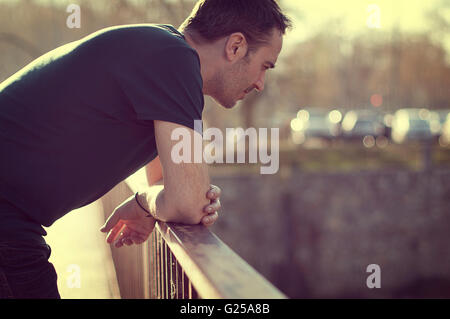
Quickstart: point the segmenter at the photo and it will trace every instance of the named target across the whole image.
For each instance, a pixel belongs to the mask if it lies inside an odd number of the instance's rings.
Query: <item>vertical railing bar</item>
[[[157,263],[156,240],[156,230],[154,230],[152,234],[153,242],[153,255],[152,253],[153,261],[152,260],[153,268],[153,279],[152,283],[153,287],[153,298],[157,299]]]
[[[169,292],[168,287],[169,289],[168,276],[168,266],[167,249],[167,244],[164,240],[164,252],[165,256],[164,260],[165,278],[165,299],[169,299]]]
[[[184,295],[183,294],[183,288],[184,290],[183,283],[183,270],[178,262],[177,261],[178,267],[178,279],[179,283],[178,292],[178,297],[179,299],[183,299]]]
[[[149,288],[149,298],[151,299],[153,294],[152,293],[153,274],[151,272],[153,272],[154,267],[153,266],[153,256],[152,258],[153,250],[153,233],[151,233],[149,241],[147,241],[148,256],[147,261],[148,264],[151,269],[151,271],[150,273],[150,269],[148,270],[149,272],[149,276],[147,284]]]
[[[185,291],[186,293],[185,286],[185,273],[183,269],[182,272],[182,299],[186,299],[186,295]]]
[[[150,298],[155,298],[155,285],[154,287],[156,277],[155,276],[155,232],[152,232],[152,244],[150,248],[152,250],[151,251],[148,257],[152,259],[150,262],[152,266],[152,270],[151,277],[152,275],[149,285],[150,283]]]
[[[172,282],[173,284],[172,277],[172,253],[169,247],[169,261],[170,265],[169,270],[170,275],[169,276],[169,288],[170,298],[168,299],[173,299],[172,288]]]
[[[162,299],[163,298],[162,293],[162,251],[161,246],[162,248],[161,239],[161,233],[160,235],[158,231],[158,239],[157,243],[158,247],[157,246],[158,256],[158,299]]]
[[[151,252],[149,248],[151,242],[147,241],[140,246],[139,247],[139,251],[142,257],[142,264],[143,268],[142,275],[142,282],[143,294],[144,298],[150,298],[151,293],[150,280],[151,275],[150,272],[151,265],[150,263],[151,261],[150,256]]]
[[[172,268],[171,275],[171,299],[177,299],[177,291],[176,272],[176,263],[175,265],[176,258],[171,251],[171,258],[172,256],[171,265],[171,270]]]
[[[176,288],[176,299],[180,299],[179,296],[179,288],[180,284],[179,279],[179,268],[178,270],[179,264],[178,266],[178,261],[175,257],[175,272]]]
[[[156,240],[157,242],[156,235],[156,230],[153,235],[154,236],[153,249],[153,256],[154,254],[153,263],[154,267],[153,272],[154,278],[153,282],[154,288],[154,297],[156,300],[157,296],[157,255],[156,244],[157,246]]]
[[[160,289],[161,299],[164,299],[164,275],[163,260],[164,256],[163,255],[163,242],[160,234],[160,240],[159,244],[160,248]]]
[[[161,299],[165,299],[165,295],[164,294],[166,290],[164,284],[165,284],[164,261],[165,261],[164,256],[164,244],[165,244],[164,240],[161,235],[161,244],[160,242],[161,250],[161,289]]]
[[[192,285],[190,280],[189,278],[188,285],[189,285],[188,288],[188,294],[189,298],[187,299],[192,299]]]
[[[154,276],[155,289],[155,293],[154,298],[157,299],[158,297],[158,288],[157,290],[158,284],[158,279],[157,272],[158,266],[157,255],[157,233],[155,232],[154,250],[154,271],[155,278]]]
[[[156,299],[157,297],[156,286],[157,288],[156,279],[157,281],[156,272],[156,266],[157,268],[156,261],[156,231],[154,230],[152,234],[153,243],[152,244],[152,259],[153,257],[152,263],[153,267],[152,272],[153,278],[152,283],[153,289],[153,293],[152,297]]]
[[[163,281],[163,291],[164,299],[167,299],[167,256],[166,243],[164,239],[165,238],[162,238],[163,256],[163,266],[162,264],[164,276]]]
[[[158,232],[155,232],[155,285],[156,283],[155,290],[155,298],[158,299],[159,299],[159,264],[158,241]]]
[[[161,240],[159,246],[160,244],[160,281],[161,299],[164,299],[164,243],[162,238],[160,234],[160,236]]]

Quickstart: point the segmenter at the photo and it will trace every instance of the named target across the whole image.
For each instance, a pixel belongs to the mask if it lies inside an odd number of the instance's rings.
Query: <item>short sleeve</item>
[[[204,99],[202,89],[203,85],[200,70],[200,63],[197,53],[189,47],[175,46],[162,49],[150,54],[141,53],[134,55],[135,60],[125,63],[128,67],[121,66],[116,75],[119,84],[134,110],[138,120],[160,120],[174,122],[198,130],[199,126],[194,124],[196,119],[201,122],[204,105]]]

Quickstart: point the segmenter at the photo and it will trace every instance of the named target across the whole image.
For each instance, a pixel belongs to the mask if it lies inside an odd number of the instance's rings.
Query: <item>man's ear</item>
[[[228,38],[225,44],[225,55],[227,60],[231,62],[233,62],[242,58],[246,56],[248,48],[248,44],[246,39],[243,33],[239,32],[238,32],[231,34]]]

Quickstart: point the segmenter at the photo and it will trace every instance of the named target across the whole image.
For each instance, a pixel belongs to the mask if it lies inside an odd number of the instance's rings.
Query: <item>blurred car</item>
[[[436,119],[438,120],[441,127],[443,126],[447,119],[449,114],[450,114],[450,109],[439,109],[441,110],[436,110],[431,113],[436,114]]]
[[[336,113],[331,113],[335,116],[330,116],[331,112],[324,109],[314,108],[304,109],[299,110],[296,117],[291,120],[292,138],[298,145],[308,139],[313,138],[323,139],[327,141],[330,141],[338,135],[338,125],[335,119]]]
[[[403,108],[405,109],[400,109],[395,113],[392,125],[392,139],[397,143],[402,143],[408,140],[431,140],[439,131],[439,125],[436,121],[436,117],[428,109],[420,108]]]
[[[441,110],[436,110],[432,112],[431,113],[431,123],[430,123],[433,134],[434,135],[435,135],[438,140],[442,135],[444,130],[444,126],[448,117],[450,113],[450,109],[439,109]]]
[[[390,113],[385,113],[383,117],[383,123],[385,128],[384,131],[384,135],[387,139],[391,140],[392,139],[391,135],[392,129],[392,123],[394,118],[394,114]]]
[[[342,124],[342,138],[349,140],[355,140],[359,141],[363,140],[368,137],[375,139],[379,137],[384,137],[385,133],[385,126],[383,120],[383,116],[376,111],[370,110],[351,110],[346,113],[343,119]]]

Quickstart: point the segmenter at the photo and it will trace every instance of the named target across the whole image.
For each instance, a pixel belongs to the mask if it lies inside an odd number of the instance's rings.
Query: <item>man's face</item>
[[[280,32],[274,31],[268,44],[259,48],[255,52],[250,52],[248,56],[244,57],[232,64],[227,66],[220,72],[216,74],[215,85],[215,89],[211,96],[219,103],[226,108],[231,108],[235,106],[238,100],[244,99],[246,95],[254,89],[261,91],[264,89],[265,79],[265,74],[267,70],[274,67],[282,47],[282,36]]]

